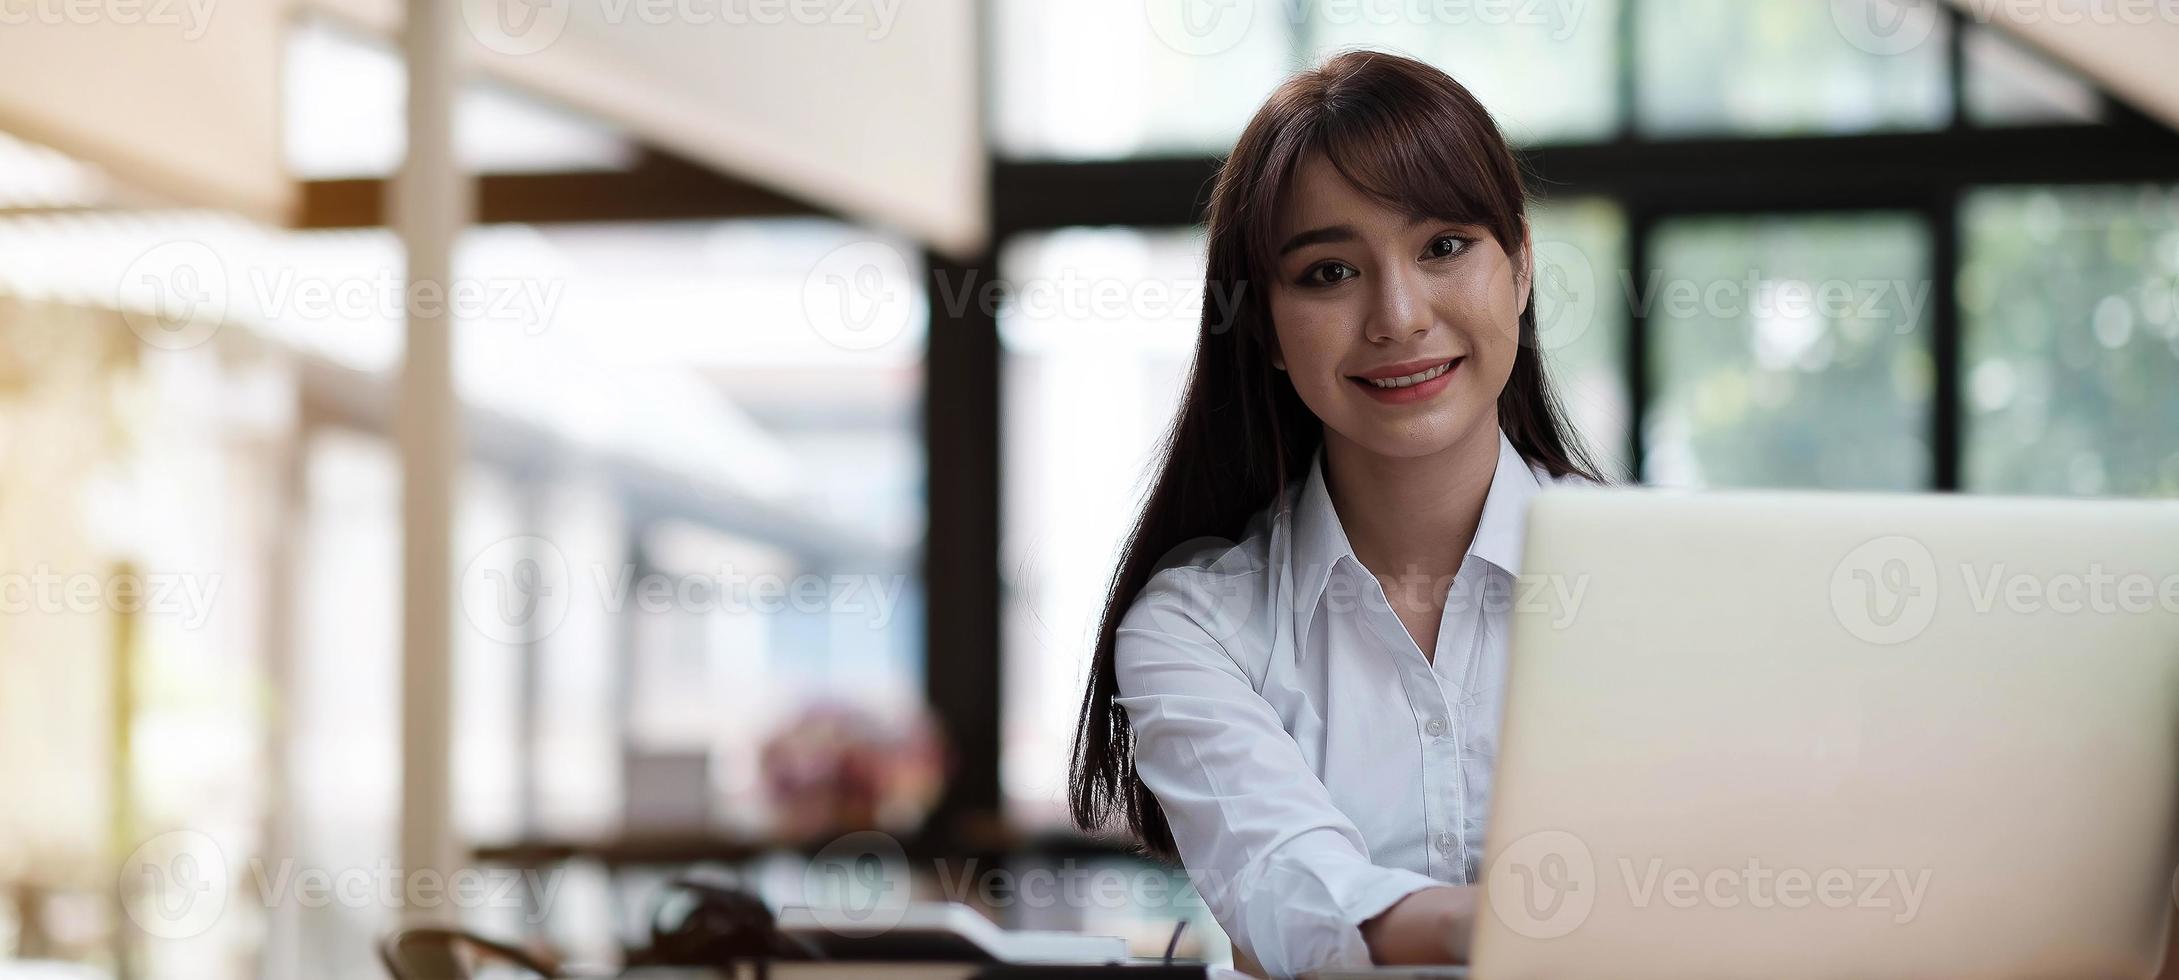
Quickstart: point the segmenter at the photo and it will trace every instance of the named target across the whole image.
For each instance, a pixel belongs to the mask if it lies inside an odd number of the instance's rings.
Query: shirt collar
[[[1482,510],[1477,531],[1468,551],[1510,575],[1519,576],[1525,535],[1525,520],[1531,499],[1541,490],[1541,484],[1534,470],[1512,445],[1501,430],[1499,437],[1499,452],[1495,473]]]
[[[1291,570],[1296,591],[1294,595],[1304,636],[1336,566],[1344,560],[1358,570],[1363,567],[1354,554],[1328,493],[1324,472],[1324,450],[1319,446],[1296,500],[1290,526],[1292,535]],[[1500,430],[1496,466],[1475,534],[1466,552],[1511,575],[1519,575],[1526,514],[1530,500],[1541,488],[1538,477]]]

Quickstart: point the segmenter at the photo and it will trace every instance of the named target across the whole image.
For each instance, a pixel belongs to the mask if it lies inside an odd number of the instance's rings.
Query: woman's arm
[[[1476,901],[1475,886],[1442,886],[1414,892],[1362,926],[1362,933],[1375,963],[1388,965],[1408,964],[1466,963]]]
[[[1228,654],[1221,640],[1250,636],[1250,631],[1228,620],[1238,602],[1214,600],[1234,587],[1173,579],[1198,571],[1184,568],[1161,573],[1131,607],[1116,636],[1114,659],[1121,705],[1135,731],[1135,769],[1161,804],[1188,875],[1231,938],[1276,977],[1322,968],[1368,966],[1373,956],[1360,928],[1417,892],[1444,885],[1418,872],[1373,864],[1360,832],[1338,807],[1271,705],[1257,692],[1241,662]]]

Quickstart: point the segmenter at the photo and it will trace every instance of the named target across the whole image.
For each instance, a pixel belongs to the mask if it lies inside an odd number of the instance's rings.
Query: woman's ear
[[[1278,371],[1285,372],[1287,368],[1275,329],[1267,326],[1264,332],[1264,342],[1267,349],[1272,366]]]
[[[1513,270],[1517,295],[1517,316],[1527,313],[1531,297],[1534,274],[1534,254],[1531,231],[1525,215],[1521,220],[1521,242],[1514,260]]]

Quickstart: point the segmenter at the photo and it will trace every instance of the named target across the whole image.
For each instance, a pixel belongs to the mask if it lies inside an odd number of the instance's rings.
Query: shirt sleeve
[[[1190,878],[1227,934],[1273,976],[1283,977],[1314,969],[1367,966],[1371,961],[1359,927],[1418,889],[1446,884],[1417,872],[1373,865],[1360,833],[1337,807],[1273,709],[1217,639],[1237,631],[1205,629],[1216,613],[1190,608],[1189,589],[1159,589],[1159,576],[1129,610],[1116,634],[1115,663],[1121,704],[1135,733],[1135,770],[1160,802]]]

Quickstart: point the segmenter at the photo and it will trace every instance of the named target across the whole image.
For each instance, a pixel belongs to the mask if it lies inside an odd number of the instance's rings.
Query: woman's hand
[[[1477,889],[1473,886],[1444,886],[1422,889],[1407,896],[1382,913],[1362,925],[1361,930],[1374,962],[1381,965],[1463,963],[1468,959],[1470,934],[1474,915]]]

